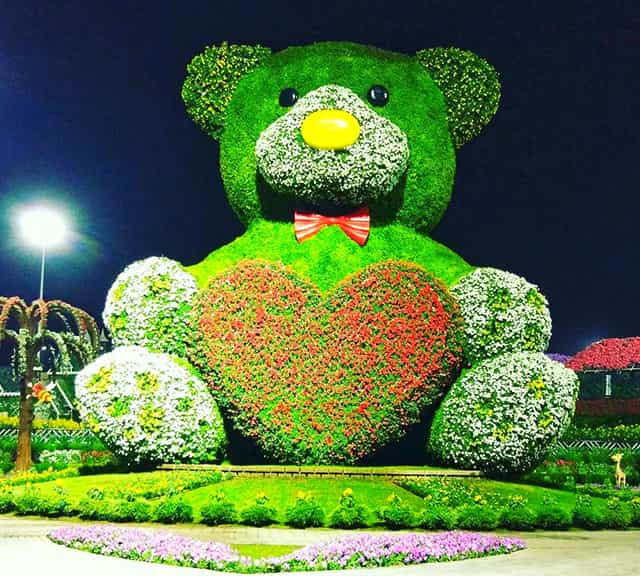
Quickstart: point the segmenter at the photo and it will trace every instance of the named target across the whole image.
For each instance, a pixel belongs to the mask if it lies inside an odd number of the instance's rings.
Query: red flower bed
[[[599,341],[592,344],[577,354],[566,363],[567,367],[576,371],[591,369],[602,369],[613,370],[626,368],[634,366],[640,366],[640,337],[633,337],[631,338],[613,338]]]
[[[390,262],[371,266],[345,280],[325,298],[314,287],[283,267],[259,262],[243,262],[216,279],[200,295],[194,307],[197,336],[192,347],[191,360],[207,378],[221,407],[240,433],[254,439],[268,457],[276,461],[295,463],[353,463],[402,436],[407,426],[418,421],[423,409],[441,397],[460,371],[462,326],[458,308],[445,286],[416,265]]]
[[[614,415],[618,416],[629,415],[640,415],[640,398],[612,398],[610,399],[584,400],[578,400],[576,404],[576,415],[593,416]]]

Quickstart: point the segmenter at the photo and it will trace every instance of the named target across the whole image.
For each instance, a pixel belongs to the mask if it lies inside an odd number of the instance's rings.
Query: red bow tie
[[[342,216],[332,217],[311,213],[300,213],[296,211],[294,214],[295,235],[299,243],[310,238],[319,232],[323,227],[331,225],[337,225],[342,229],[344,233],[361,246],[365,244],[368,238],[370,227],[370,218],[369,209],[365,207],[358,210],[350,214]]]

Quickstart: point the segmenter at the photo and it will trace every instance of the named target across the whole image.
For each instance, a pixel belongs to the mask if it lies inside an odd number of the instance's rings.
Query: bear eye
[[[374,85],[370,87],[367,93],[367,98],[372,105],[381,107],[387,104],[389,98],[389,94],[387,90],[384,86],[380,85]]]
[[[298,99],[298,92],[293,88],[289,87],[284,89],[280,92],[279,99],[279,105],[285,107],[289,107],[294,105]]]

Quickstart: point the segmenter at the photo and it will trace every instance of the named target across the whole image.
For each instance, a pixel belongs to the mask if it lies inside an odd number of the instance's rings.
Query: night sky
[[[228,42],[269,45],[273,50],[323,40],[351,40],[406,53],[439,45],[470,49],[490,61],[500,73],[503,90],[500,111],[481,135],[458,151],[458,170],[451,206],[433,236],[473,264],[510,270],[539,285],[549,299],[554,323],[551,351],[571,354],[600,338],[640,335],[639,189],[640,3],[607,1],[413,2],[370,0],[366,2],[300,1],[123,2],[0,0],[0,294],[35,299],[39,289],[39,255],[16,238],[10,221],[17,205],[43,199],[64,204],[74,219],[75,236],[65,251],[49,255],[44,298],[61,298],[99,316],[110,284],[127,264],[150,255],[164,255],[190,265],[243,232],[226,200],[218,170],[218,147],[186,115],[179,95],[187,62],[207,45]]]

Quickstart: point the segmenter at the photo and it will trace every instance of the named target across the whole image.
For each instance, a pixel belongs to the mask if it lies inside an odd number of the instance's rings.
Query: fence
[[[255,466],[243,465],[188,464],[165,464],[158,467],[162,470],[216,471],[238,477],[264,478],[269,477],[298,478],[366,479],[405,480],[417,480],[434,477],[454,477],[471,478],[484,476],[480,471],[472,470],[409,468],[397,467],[365,467],[313,466],[259,465]]]
[[[640,452],[640,442],[621,442],[611,441],[589,440],[579,440],[565,441],[561,440],[556,443],[555,447],[565,449],[581,448],[590,449],[624,450],[628,450]]]
[[[75,430],[57,429],[37,429],[32,431],[32,441],[47,441],[52,439],[85,440],[89,441],[96,438],[91,431],[84,429]],[[5,438],[15,436],[17,436],[18,432],[17,428],[0,428],[0,438]]]

